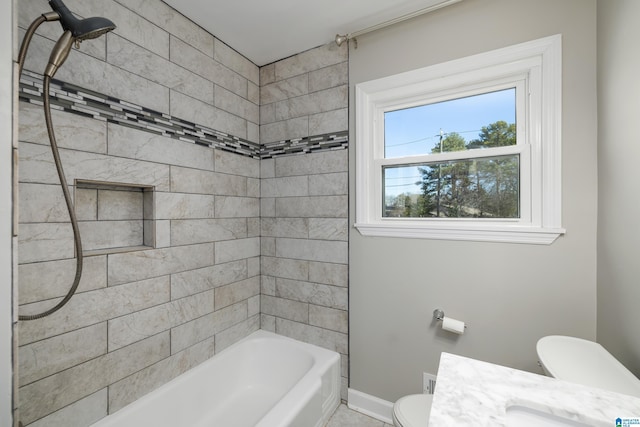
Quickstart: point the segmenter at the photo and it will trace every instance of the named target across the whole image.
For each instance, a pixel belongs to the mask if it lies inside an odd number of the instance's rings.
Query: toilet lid
[[[402,397],[394,404],[393,411],[394,422],[397,426],[404,427],[427,427],[433,395],[425,394],[415,394]]]

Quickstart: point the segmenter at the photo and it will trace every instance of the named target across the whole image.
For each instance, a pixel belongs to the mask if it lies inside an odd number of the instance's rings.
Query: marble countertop
[[[629,419],[640,419],[640,398],[584,386],[548,377],[442,352],[438,371],[437,384],[432,404],[429,427],[473,426],[507,426],[507,407],[518,405],[595,426],[616,427],[616,418]]]

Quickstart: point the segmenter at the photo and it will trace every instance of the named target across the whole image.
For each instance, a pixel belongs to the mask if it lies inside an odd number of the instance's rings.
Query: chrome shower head
[[[96,38],[116,28],[115,24],[107,18],[99,17],[94,17],[83,19],[79,19],[74,16],[64,4],[61,0],[50,0],[49,4],[53,10],[59,14],[62,27],[66,31],[70,31],[75,41],[82,41],[88,39]]]

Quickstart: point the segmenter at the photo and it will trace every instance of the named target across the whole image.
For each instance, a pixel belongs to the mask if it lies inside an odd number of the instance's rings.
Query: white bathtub
[[[285,426],[298,427],[319,427],[324,425],[339,403],[340,377],[340,358],[338,353],[260,330],[226,349],[202,364],[190,370],[124,408],[92,425],[92,427],[136,427],[143,426],[166,427],[242,427],[246,426],[267,427]]]

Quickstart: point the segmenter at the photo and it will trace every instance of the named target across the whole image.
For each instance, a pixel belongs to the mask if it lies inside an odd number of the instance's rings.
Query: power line
[[[436,134],[438,135],[430,136],[411,141],[394,144],[385,144],[385,147],[393,147],[412,144],[436,138],[440,138],[441,134]],[[446,132],[442,134],[442,136],[450,135],[450,134],[454,133],[458,134],[473,133],[478,133],[482,130],[481,129],[479,130],[471,130],[456,132]]]

